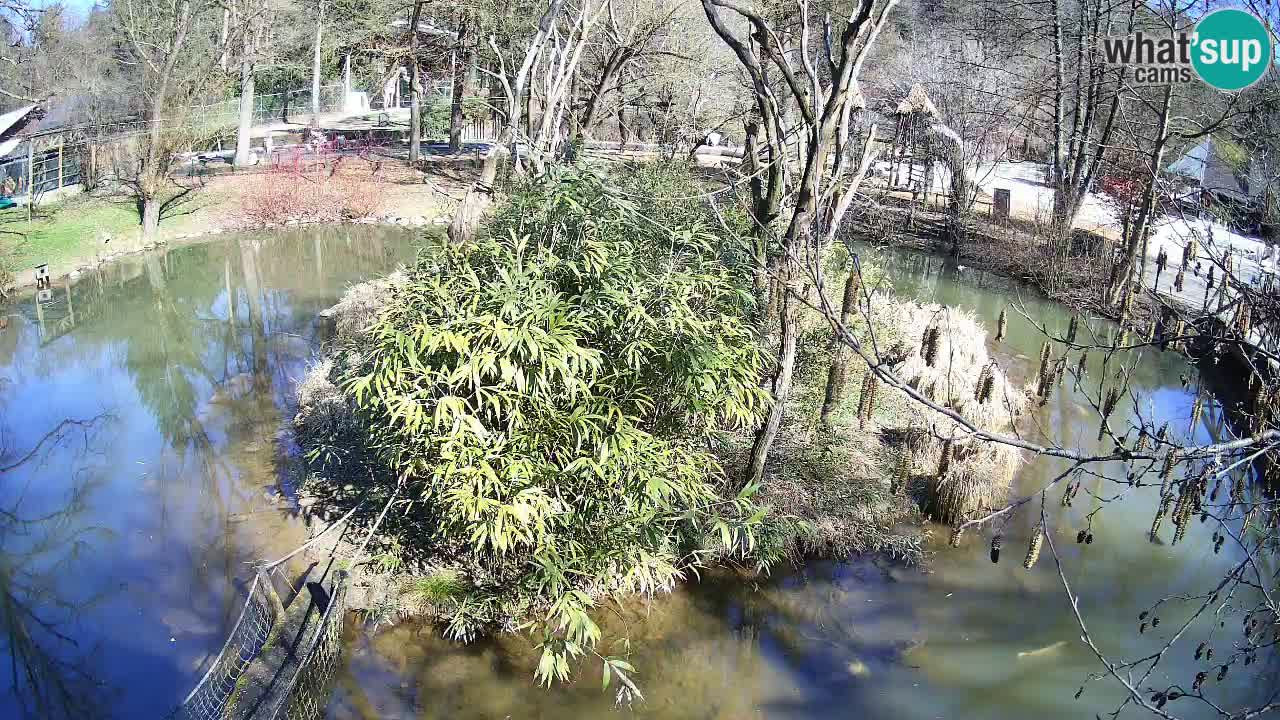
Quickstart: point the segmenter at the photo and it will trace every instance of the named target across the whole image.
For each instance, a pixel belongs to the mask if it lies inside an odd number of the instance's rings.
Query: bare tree
[[[176,151],[175,135],[169,131],[184,124],[185,119],[173,116],[189,107],[208,78],[218,56],[213,50],[220,15],[209,0],[120,0],[112,4],[116,27],[126,42],[125,48],[138,73],[138,89],[145,101],[146,130],[132,180],[142,222],[142,238],[145,243],[155,238],[160,220],[163,188]]]
[[[866,108],[857,77],[897,0],[861,0],[847,17],[818,19],[808,0],[797,1],[798,27],[782,31],[758,11],[730,0],[702,0],[703,9],[715,32],[728,44],[750,77],[774,176],[766,196],[770,204],[780,196],[783,177],[790,162],[799,167],[799,177],[794,179],[790,211],[776,240],[780,251],[769,263],[778,301],[779,345],[776,373],[772,381],[773,407],[755,438],[744,483],[759,483],[763,478],[769,453],[780,427],[793,382],[798,336],[797,277],[791,272],[797,259],[820,256],[847,212],[865,174],[871,152],[871,141],[865,139],[858,153],[848,152],[855,115]],[[746,22],[752,33],[745,37],[730,28],[726,12]],[[765,68],[778,72],[785,81],[785,94],[774,91]],[[788,113],[796,118],[797,145],[787,143],[791,131],[785,124]],[[777,211],[775,206],[763,208],[767,214]]]

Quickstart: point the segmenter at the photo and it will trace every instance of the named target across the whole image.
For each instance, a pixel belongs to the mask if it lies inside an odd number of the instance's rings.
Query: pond
[[[36,449],[28,460],[0,475],[0,718],[161,718],[189,691],[242,605],[247,561],[279,555],[306,536],[288,498],[297,475],[288,433],[293,385],[314,352],[316,314],[333,303],[348,284],[386,271],[413,254],[414,235],[407,230],[354,226],[224,238],[123,259],[70,285],[58,284],[42,299],[33,292],[2,308],[8,327],[0,332],[0,468]]]
[[[291,498],[301,470],[289,433],[293,385],[316,349],[316,315],[354,281],[386,271],[414,253],[409,231],[360,226],[231,237],[131,258],[53,290],[43,304],[30,294],[4,309],[10,321],[0,335],[0,468],[31,456],[3,473],[0,489],[0,653],[0,718],[159,718],[190,689],[239,610],[249,561],[281,555],[308,532]],[[1024,514],[1006,530],[1005,559],[990,564],[985,537],[974,536],[952,550],[942,530],[929,543],[937,555],[924,571],[872,557],[780,569],[765,579],[713,572],[670,596],[600,611],[606,636],[628,636],[645,703],[616,712],[593,664],[571,685],[542,690],[531,683],[536,651],[525,636],[509,636],[457,647],[429,628],[409,623],[373,631],[348,622],[348,647],[327,715],[332,718],[593,718],[629,714],[653,718],[1029,718],[1079,718],[1110,710],[1119,696],[1112,686],[1091,685],[1078,701],[1071,696],[1098,664],[1079,637],[1049,553],[1029,572],[1020,563],[1032,522]],[[1075,545],[1075,534],[1098,501],[1083,491],[1072,508],[1050,507],[1066,570],[1093,633],[1105,650],[1131,657],[1156,649],[1180,619],[1171,611],[1160,628],[1137,634],[1137,614],[1165,593],[1199,588],[1237,558],[1205,552],[1208,526],[1194,526],[1189,541],[1172,547],[1147,542],[1154,493],[1109,506],[1093,520],[1093,545]],[[969,308],[992,328],[1000,307],[1018,295],[1005,284],[920,253],[875,253],[901,293]],[[1195,372],[1173,353],[1147,353],[1132,378],[1144,404],[1117,409],[1114,424],[1140,413],[1186,430],[1194,395],[1179,379]],[[1067,387],[1036,415],[1036,423],[1089,448],[1098,430],[1080,394]],[[1012,314],[1006,360],[1015,374],[1033,373],[1040,340],[1026,320]],[[1240,703],[1267,689],[1240,671],[1218,685],[1224,696]],[[1020,299],[1031,317],[1065,329],[1067,314],[1026,295]],[[1020,470],[1019,489],[1035,489],[1058,465],[1038,459]],[[1161,669],[1185,684],[1198,668],[1187,651],[1167,658]],[[1211,407],[1194,431],[1199,440],[1222,435],[1221,416]],[[1085,490],[1109,497],[1117,488],[1086,483]]]

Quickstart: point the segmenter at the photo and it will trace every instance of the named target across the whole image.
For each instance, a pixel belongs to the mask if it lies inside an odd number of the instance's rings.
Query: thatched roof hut
[[[937,119],[940,114],[921,84],[914,84],[908,94],[898,105],[894,114],[899,116],[921,113]]]

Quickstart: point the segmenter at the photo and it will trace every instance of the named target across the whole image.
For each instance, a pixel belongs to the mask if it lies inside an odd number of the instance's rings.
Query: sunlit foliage
[[[751,553],[764,513],[749,500],[754,488],[726,495],[724,471],[708,449],[722,434],[754,425],[768,400],[758,384],[762,358],[746,319],[751,296],[720,260],[716,237],[695,220],[671,229],[587,171],[567,171],[518,189],[476,242],[423,254],[369,329],[335,368],[380,459],[438,519],[428,537],[407,538],[461,571],[470,590],[457,604],[449,630],[454,637],[468,638],[483,624],[504,617],[532,617],[545,652],[536,673],[542,682],[568,678],[572,659],[593,652],[601,633],[587,613],[601,597],[614,593],[653,593],[669,588],[690,570],[714,558]],[[615,674],[625,667],[605,661]]]

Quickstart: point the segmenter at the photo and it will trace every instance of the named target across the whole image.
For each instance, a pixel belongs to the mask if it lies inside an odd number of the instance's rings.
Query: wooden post
[[[998,221],[1005,222],[1009,220],[1011,208],[1011,193],[1010,189],[1004,188],[996,188],[993,194],[992,217]]]
[[[40,339],[43,340],[47,334],[43,310],[43,303],[46,301],[45,296],[49,291],[41,289],[37,291],[35,299],[35,306],[40,332]]]
[[[34,200],[34,139],[28,139],[27,192],[28,196],[27,219],[29,223],[32,219]]]
[[[70,320],[70,324],[73,328],[75,325],[75,317],[72,296],[72,285],[69,277],[66,281],[65,286],[68,312]]]

